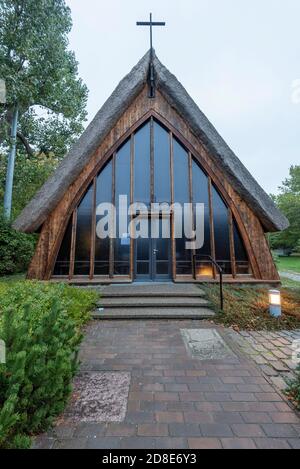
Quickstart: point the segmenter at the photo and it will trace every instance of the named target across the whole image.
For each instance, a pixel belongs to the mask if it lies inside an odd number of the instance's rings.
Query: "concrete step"
[[[216,314],[208,308],[202,308],[186,307],[185,309],[179,308],[137,308],[131,307],[129,308],[106,308],[102,311],[95,310],[91,317],[94,319],[132,319],[183,319],[181,320],[190,319],[212,319]]]
[[[146,297],[125,297],[114,297],[106,298],[108,297],[101,298],[98,302],[99,307],[107,308],[124,308],[128,307],[139,308],[149,307],[164,308],[184,308],[188,307],[199,308],[205,307],[209,305],[208,301],[200,297],[197,298],[193,297],[161,297],[163,296],[155,297],[150,296]]]
[[[101,298],[120,298],[118,297],[127,298],[145,298],[149,297],[154,298],[197,298],[205,296],[205,292],[199,289],[197,292],[188,292],[184,293],[173,291],[175,292],[163,292],[161,293],[154,290],[153,292],[134,291],[120,292],[119,290],[113,291],[109,291],[109,292],[104,289],[101,293]]]

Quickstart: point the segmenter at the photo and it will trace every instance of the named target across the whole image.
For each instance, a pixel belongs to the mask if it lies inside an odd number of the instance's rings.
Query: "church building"
[[[39,240],[27,274],[30,279],[65,281],[79,284],[100,283],[159,282],[216,282],[218,278],[218,267],[222,269],[225,283],[276,283],[280,281],[268,244],[266,233],[284,230],[288,225],[286,218],[280,213],[272,201],[225,142],[179,82],[158,59],[153,49],[150,50],[120,83],[54,173],[33,198],[14,223],[15,229],[27,233],[39,233]],[[187,248],[189,239],[184,229],[179,237],[175,221],[176,216],[174,205],[191,206],[190,231],[196,228],[196,206],[202,207],[203,239],[200,245],[192,244],[192,248]],[[104,203],[116,208],[107,220],[113,235],[105,237],[99,234],[101,222],[106,215],[101,208]],[[127,225],[120,221],[121,201],[125,208]],[[141,225],[147,228],[147,236],[138,236]]]

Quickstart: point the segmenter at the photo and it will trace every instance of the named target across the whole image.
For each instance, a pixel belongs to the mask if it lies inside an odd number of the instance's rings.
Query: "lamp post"
[[[281,295],[280,291],[276,290],[269,290],[269,311],[271,316],[276,318],[280,317],[282,313],[281,308]]]

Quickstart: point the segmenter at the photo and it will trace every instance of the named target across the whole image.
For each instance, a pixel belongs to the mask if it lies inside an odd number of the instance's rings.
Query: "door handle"
[[[158,249],[153,249],[153,254],[157,254],[159,252]]]

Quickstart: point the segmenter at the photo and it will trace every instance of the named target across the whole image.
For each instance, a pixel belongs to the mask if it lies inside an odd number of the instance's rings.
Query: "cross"
[[[136,25],[139,26],[150,26],[150,50],[152,54],[153,45],[152,40],[152,27],[155,26],[165,26],[166,23],[164,22],[153,22],[152,19],[152,13],[150,13],[150,21],[148,22],[137,22]]]
[[[155,95],[155,81],[154,75],[153,54],[153,49],[152,36],[153,38],[152,31],[152,27],[155,26],[165,26],[166,22],[153,22],[152,19],[152,13],[150,13],[150,21],[148,22],[137,22],[136,25],[139,26],[150,26],[150,71],[149,75],[150,87],[149,97],[154,99]]]

